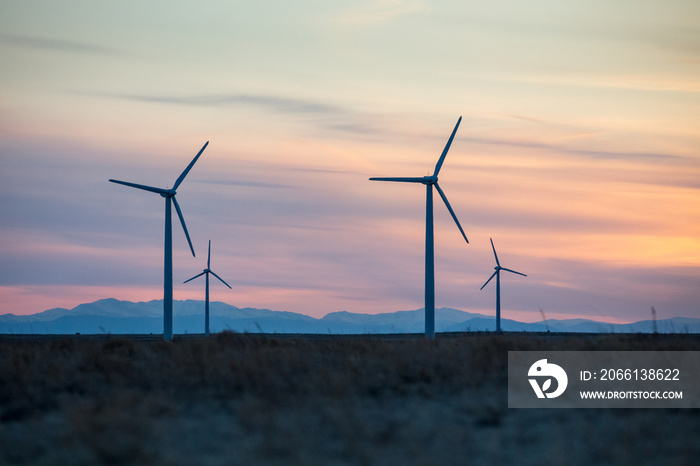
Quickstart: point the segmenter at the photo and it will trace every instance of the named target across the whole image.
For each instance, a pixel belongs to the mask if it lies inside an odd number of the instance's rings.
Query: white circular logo
[[[568,382],[568,378],[566,372],[559,366],[555,364],[547,363],[547,359],[541,359],[533,364],[528,371],[528,377],[534,377],[528,379],[538,398],[555,398],[561,395],[566,389]],[[556,380],[556,387],[552,392],[552,379]],[[542,382],[540,386],[540,379]]]

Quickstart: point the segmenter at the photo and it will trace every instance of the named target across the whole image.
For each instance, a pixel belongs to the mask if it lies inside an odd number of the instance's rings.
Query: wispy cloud
[[[696,93],[700,92],[700,80],[687,78],[661,75],[641,74],[629,74],[625,75],[617,74],[600,75],[588,74],[577,74],[576,76],[565,75],[532,76],[512,79],[508,77],[504,80],[537,84],[576,87],[604,88],[635,91],[674,92]],[[500,80],[502,78],[493,78]]]
[[[613,160],[644,160],[648,161],[657,160],[659,161],[664,160],[681,159],[677,155],[649,152],[627,151],[618,151],[592,150],[572,148],[562,145],[552,144],[522,139],[493,138],[483,137],[465,137],[464,139],[471,142],[480,144],[497,145],[517,147],[532,149],[543,149],[548,151],[566,154],[584,156],[590,158]]]
[[[72,41],[63,39],[18,35],[14,34],[0,33],[0,42],[13,46],[19,47],[62,52],[101,55],[107,55],[120,54],[121,52],[113,48],[105,47],[83,42]]]
[[[136,94],[116,95],[114,97],[135,101],[190,106],[213,107],[222,107],[244,105],[261,108],[277,112],[293,114],[334,115],[345,113],[345,110],[339,107],[318,102],[313,100],[301,99],[270,95],[238,93],[234,94],[217,94],[184,96],[162,95],[140,95]]]
[[[242,180],[207,179],[198,181],[200,183],[205,183],[209,185],[220,185],[240,187],[274,189],[298,189],[298,186],[295,186],[288,184],[256,181]]]
[[[380,129],[376,124],[369,124],[365,122],[330,122],[323,125],[329,130],[336,132],[349,133],[355,135],[378,135],[383,133],[386,134],[385,130]]]
[[[245,107],[254,108],[275,114],[281,114],[307,118],[323,133],[331,133],[337,135],[350,135],[354,138],[360,137],[367,138],[384,138],[388,134],[396,131],[382,122],[382,117],[368,113],[358,112],[347,106],[332,104],[309,98],[299,98],[282,95],[245,93],[223,93],[219,94],[181,95],[132,94],[118,94],[106,95],[109,97],[138,102],[208,108],[234,108]]]

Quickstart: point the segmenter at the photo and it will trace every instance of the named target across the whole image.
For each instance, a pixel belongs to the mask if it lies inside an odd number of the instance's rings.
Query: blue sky
[[[436,305],[493,314],[494,289],[478,290],[494,269],[489,237],[493,238],[504,266],[529,274],[503,279],[503,316],[536,321],[542,308],[549,317],[581,317],[624,322],[649,318],[652,305],[661,317],[700,315],[700,4],[694,1],[509,1],[485,3],[473,1],[261,2],[168,2],[2,1],[0,44],[0,313],[26,314],[111,297],[132,301],[162,298],[163,201],[159,197],[106,182],[111,178],[164,187],[171,185],[206,140],[210,144],[177,193],[198,256],[192,259],[179,225],[174,225],[175,299],[203,299],[202,285],[180,283],[205,267],[207,240],[212,239],[212,268],[234,288],[212,288],[212,299],[236,305],[302,312],[316,317],[338,310],[373,313],[418,308],[423,306],[424,191],[417,186],[368,182],[370,176],[423,176],[431,172],[458,117],[464,117],[439,179],[471,242],[466,246],[443,205],[436,201]]]

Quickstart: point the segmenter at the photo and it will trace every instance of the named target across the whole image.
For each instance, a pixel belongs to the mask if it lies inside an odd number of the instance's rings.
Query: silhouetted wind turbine
[[[171,342],[173,335],[173,285],[172,262],[172,236],[171,213],[171,204],[174,204],[193,256],[196,256],[194,251],[185,223],[180,207],[175,197],[177,189],[198,159],[208,144],[208,140],[176,181],[172,188],[166,189],[142,185],[111,179],[109,181],[115,183],[159,194],[165,198],[165,234],[164,259],[164,339]]]
[[[426,221],[425,266],[425,336],[433,339],[435,335],[435,294],[434,271],[434,245],[433,222],[433,185],[448,209],[466,242],[469,242],[459,222],[444,193],[438,184],[438,175],[461,121],[461,115],[436,165],[433,175],[421,177],[374,177],[369,179],[375,181],[387,181],[396,182],[419,183],[426,185]]]
[[[500,266],[500,264],[492,239],[490,238],[491,243],[497,265],[494,267],[495,271],[487,281],[480,289],[481,291],[496,275],[496,331],[499,332],[501,331],[500,319],[501,315],[500,296],[500,271],[502,270],[506,271],[523,276],[528,276],[524,274],[510,269],[508,269]]]
[[[210,273],[219,280],[230,289],[231,288],[226,282],[210,269],[210,260],[211,244],[211,240],[209,240],[208,256],[207,263],[207,268],[203,270],[203,272],[187,280],[182,283],[186,283],[205,274],[206,291],[205,292],[205,336],[209,336],[210,332],[209,317],[209,275]]]

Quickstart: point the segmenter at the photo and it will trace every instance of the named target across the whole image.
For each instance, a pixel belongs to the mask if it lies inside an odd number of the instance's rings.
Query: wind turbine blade
[[[160,194],[169,194],[169,191],[165,189],[159,188],[143,185],[111,179],[109,181],[114,183],[123,185],[143,190]]]
[[[192,243],[190,239],[182,213],[178,203],[174,195],[171,198],[174,204],[179,218],[191,250],[191,251],[194,257],[196,255],[195,254]]]
[[[211,240],[209,240],[208,253],[207,265],[207,269],[210,269],[210,260],[211,244]]]
[[[375,181],[383,181],[400,182],[421,183],[426,180],[422,177],[373,177],[368,180]]]
[[[197,275],[189,279],[184,282],[183,283],[183,284],[193,280],[207,273],[206,272],[205,270],[204,272],[200,273]]]
[[[224,284],[231,289],[231,286],[227,284],[224,280],[215,273],[212,271],[209,272],[216,277],[218,279]]]
[[[460,116],[452,133],[438,161],[436,165],[435,170],[432,176],[438,176],[438,174],[455,136],[457,130],[461,122],[462,117]]]
[[[501,270],[503,270],[516,274],[524,276],[528,276],[527,275],[510,269],[505,268],[501,268]]]
[[[491,238],[490,239],[491,243],[495,258],[497,264],[500,268],[500,263],[497,255],[496,252],[494,244]]]
[[[493,277],[497,275],[498,271],[496,271],[496,273],[495,271],[483,286],[479,289],[482,290],[493,278]]]
[[[443,200],[446,206],[453,218],[460,231],[464,238],[467,243],[469,242],[463,229],[448,201],[444,193],[437,183],[433,184],[436,187],[439,194]]]
[[[175,183],[172,189],[175,190],[177,189],[200,156],[209,143],[209,141],[207,141],[197,154],[192,161],[182,173]]]

